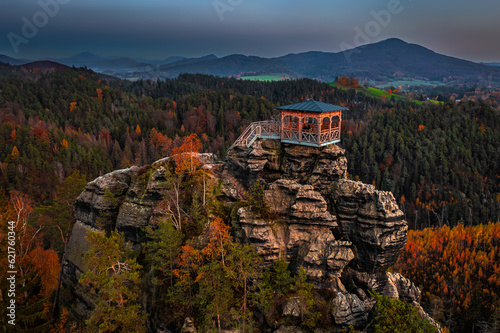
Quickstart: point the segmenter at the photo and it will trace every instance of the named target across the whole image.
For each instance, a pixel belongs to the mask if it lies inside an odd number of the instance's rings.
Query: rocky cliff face
[[[418,305],[420,292],[412,283],[398,274],[391,274],[386,271],[397,259],[406,242],[407,224],[391,193],[376,190],[373,186],[346,179],[347,162],[343,149],[335,145],[322,148],[283,144],[276,140],[258,140],[250,148],[235,147],[217,175],[224,178],[222,192],[223,200],[236,202],[258,180],[265,185],[264,201],[273,214],[272,218],[263,218],[252,211],[251,206],[238,209],[237,239],[253,244],[268,265],[279,258],[285,258],[293,269],[305,268],[309,278],[317,287],[337,292],[331,316],[339,327],[349,325],[361,328],[367,324],[367,314],[373,305],[373,300],[366,294],[369,289]],[[124,233],[129,240],[136,241],[140,228],[152,223],[156,217],[154,207],[161,197],[161,185],[164,178],[166,159],[155,163],[149,168],[132,168],[116,171],[98,178],[87,185],[84,192],[77,199],[74,210],[77,220],[64,262],[64,276],[65,298],[75,314],[84,318],[91,310],[91,303],[82,287],[77,282],[85,267],[83,255],[88,248],[84,236],[88,228],[116,228]]]
[[[239,213],[242,230],[239,239],[253,243],[258,251],[268,262],[283,257],[295,268],[302,265],[306,270],[310,279],[317,287],[330,288],[338,292],[332,316],[337,324],[363,327],[367,320],[367,313],[373,305],[366,292],[372,289],[385,295],[399,298],[418,305],[420,295],[418,289],[402,276],[389,274],[386,269],[394,264],[406,243],[407,225],[403,214],[398,207],[392,193],[376,190],[374,186],[346,179],[347,163],[343,149],[334,145],[322,148],[283,144],[276,140],[258,140],[251,148],[236,147],[228,157],[228,170],[242,180],[247,187],[257,180],[266,184],[265,199],[271,210],[277,213],[278,218],[272,221],[266,221],[253,214],[246,208],[241,208]]]

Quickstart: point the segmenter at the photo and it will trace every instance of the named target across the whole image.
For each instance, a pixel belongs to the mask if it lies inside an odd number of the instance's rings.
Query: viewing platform
[[[254,143],[257,138],[278,139],[282,142],[287,143],[317,147],[321,147],[340,142],[340,135],[342,116],[342,111],[349,110],[344,107],[311,100],[303,102],[279,107],[276,109],[281,111],[281,122],[277,121],[261,121],[250,124],[247,128],[233,144],[229,149],[228,152],[236,146],[241,145],[249,147]]]

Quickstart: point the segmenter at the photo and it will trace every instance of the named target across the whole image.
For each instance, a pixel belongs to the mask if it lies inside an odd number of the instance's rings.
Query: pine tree
[[[116,231],[112,231],[108,239],[103,231],[88,231],[86,238],[91,246],[90,251],[86,254],[88,270],[79,281],[89,287],[91,293],[95,298],[95,307],[87,323],[87,332],[146,332],[145,326],[146,314],[142,311],[140,301],[140,271],[141,267],[133,256],[130,244],[125,242],[125,237]]]
[[[248,300],[251,289],[251,282],[262,277],[262,260],[257,253],[255,249],[252,245],[244,245],[237,243],[235,243],[228,258],[228,275],[233,281],[233,285],[242,293],[242,309],[241,313],[242,319],[242,332],[245,333],[247,325],[251,323],[251,313],[248,312]]]
[[[146,232],[151,240],[144,245],[147,252],[146,259],[151,263],[151,267],[158,273],[155,282],[160,285],[167,283],[172,287],[174,283],[174,271],[175,261],[181,250],[182,241],[184,236],[181,232],[174,227],[170,221],[159,221],[157,230],[150,227],[146,227]]]
[[[373,295],[377,302],[372,310],[370,314],[371,322],[367,328],[367,332],[388,333],[400,332],[417,333],[436,333],[438,329],[427,320],[420,317],[416,308],[398,299],[389,299],[388,297],[373,293]]]
[[[315,302],[312,291],[314,289],[314,285],[307,282],[307,275],[305,269],[301,266],[298,274],[294,278],[294,283],[292,287],[293,295],[292,297],[294,297],[298,300],[299,304],[301,319],[303,325],[311,327],[315,327],[317,321],[321,315],[319,312],[314,312],[314,308]]]

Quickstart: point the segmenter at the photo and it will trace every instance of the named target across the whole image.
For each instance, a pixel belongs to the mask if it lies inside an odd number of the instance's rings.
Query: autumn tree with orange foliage
[[[230,247],[232,244],[232,238],[229,232],[230,228],[224,223],[220,217],[216,217],[208,226],[208,230],[209,240],[208,244],[202,250],[202,254],[206,260],[211,261],[215,261],[220,262],[222,266],[225,266],[226,257]]]
[[[25,194],[15,191],[11,191],[9,200],[2,194],[0,198],[0,244],[3,249],[9,249],[11,262],[7,262],[3,255],[1,260],[0,287],[4,290],[10,290],[4,285],[7,281],[8,271],[16,271],[16,288],[15,292],[16,308],[16,327],[22,331],[33,330],[35,331],[48,324],[51,320],[49,312],[51,303],[50,298],[56,287],[60,265],[58,256],[53,249],[44,249],[42,239],[42,231],[44,227],[34,222],[32,217],[34,201]],[[0,293],[0,305],[6,308],[6,302],[11,300]],[[1,323],[8,317],[2,316]]]
[[[172,151],[173,145],[173,140],[166,135],[164,135],[160,132],[153,128],[150,133],[148,143],[149,149],[152,151],[159,151],[161,155],[158,155],[158,159],[166,156],[170,156]]]
[[[215,318],[217,328],[219,332],[233,321],[231,314],[231,308],[240,308],[241,328],[244,333],[250,324],[247,309],[247,299],[249,292],[250,279],[256,279],[261,275],[262,269],[261,261],[253,247],[247,246],[234,242],[230,234],[230,229],[220,217],[214,217],[207,227],[205,235],[208,241],[202,249],[196,249],[190,245],[183,246],[177,260],[177,267],[174,271],[177,281],[175,288],[177,295],[177,301],[190,310],[189,313],[198,313],[203,326],[208,329],[213,329],[214,324],[212,318]]]
[[[201,167],[201,163],[198,158],[198,154],[202,147],[201,142],[197,137],[195,133],[189,136],[178,140],[177,147],[172,150],[173,156],[164,172],[165,181],[161,193],[163,197],[154,208],[155,214],[172,224],[178,230],[183,230],[188,237],[201,233],[204,227],[209,208],[215,197],[216,182],[213,176],[204,171]],[[170,145],[174,142],[155,130],[150,133],[149,144],[157,147],[166,143]],[[183,229],[187,226],[188,230]]]
[[[98,97],[99,101],[103,102],[101,101],[103,101],[102,89],[98,88],[96,88],[96,90]]]
[[[338,85],[345,87],[353,88],[357,88],[361,86],[360,85],[357,79],[353,77],[350,77],[342,75],[343,76],[338,77],[337,82]]]
[[[17,157],[19,157],[20,153],[19,155],[19,151],[17,147],[15,145],[12,150],[11,155],[12,158]]]
[[[174,315],[178,319],[183,320],[185,315],[194,316],[197,312],[196,306],[197,280],[197,273],[202,263],[203,259],[199,250],[188,244],[181,246],[181,252],[176,259],[176,268],[172,270],[176,280],[175,286],[172,291],[170,302],[173,303],[178,310]]]
[[[494,313],[500,309],[500,223],[490,223],[471,227],[460,224],[453,228],[446,226],[418,231],[410,230],[408,234],[408,240],[405,248],[394,268],[413,281],[418,283],[423,292],[423,305],[432,317],[442,322],[453,332],[471,332],[478,323],[491,321]]]
[[[184,137],[181,145],[177,147],[172,150],[173,157],[176,164],[175,173],[179,175],[182,175],[186,173],[192,174],[200,168],[201,164],[198,158],[198,155],[202,149],[202,144],[195,133]]]
[[[230,283],[227,283],[226,270],[226,258],[232,244],[232,239],[229,233],[229,227],[217,216],[208,226],[209,243],[200,251],[203,257],[205,262],[198,271],[198,276],[196,277],[199,287],[198,297],[203,308],[205,308],[205,319],[208,323],[212,317],[217,317],[217,327],[219,332],[221,332],[223,316],[227,316],[234,301],[234,294]]]
[[[174,174],[167,170],[165,172],[166,185],[163,191],[163,199],[154,207],[156,214],[164,216],[178,231],[182,230],[184,222],[190,219],[187,213],[188,207],[184,204],[186,196],[195,198],[199,197],[192,192],[196,190],[195,185],[199,183],[197,177],[203,177],[203,184],[205,184],[205,174],[200,174],[201,167],[201,163],[198,158],[198,154],[202,147],[201,141],[197,138],[196,134],[192,134],[183,138],[181,145],[172,150],[174,163],[175,161]],[[165,137],[155,130],[150,135],[149,142],[156,147],[160,146],[166,142]],[[204,203],[205,201],[205,186],[203,192]],[[186,189],[187,184],[194,185]]]

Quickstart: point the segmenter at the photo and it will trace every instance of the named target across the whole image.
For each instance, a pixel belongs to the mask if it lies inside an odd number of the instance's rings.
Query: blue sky
[[[475,61],[500,61],[499,25],[500,1],[494,0],[437,0],[310,0],[139,0],[0,0],[0,53],[17,58],[65,57],[84,51],[89,51],[101,56],[115,55],[159,59],[177,55],[188,56],[201,56],[212,53],[221,56],[237,53],[270,57],[313,50],[337,52],[346,47],[395,37],[427,47],[437,52]],[[25,26],[32,24],[36,31]]]

